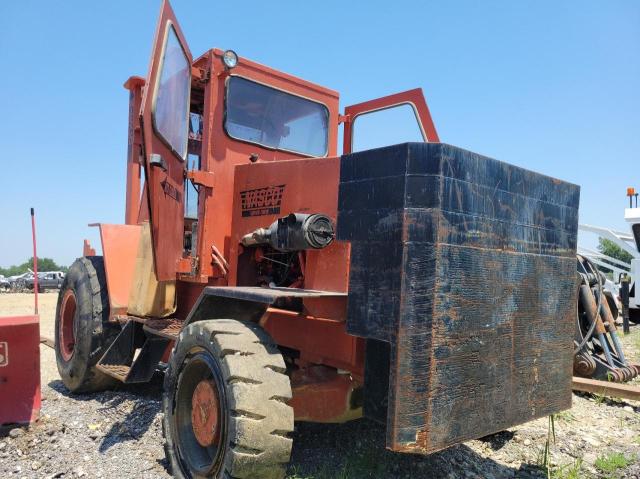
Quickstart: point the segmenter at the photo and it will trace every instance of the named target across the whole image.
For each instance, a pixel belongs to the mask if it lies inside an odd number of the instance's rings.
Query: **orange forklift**
[[[85,240],[84,253],[70,268],[60,292],[56,314],[56,357],[61,379],[73,394],[112,388],[119,383],[147,383],[158,370],[164,370],[163,421],[167,455],[175,478],[283,478],[290,456],[294,421],[337,423],[364,417],[386,425],[386,446],[393,451],[426,454],[571,407],[573,325],[576,301],[575,258],[579,187],[440,142],[420,88],[339,109],[339,93],[240,57],[232,50],[211,49],[194,61],[168,1],[163,1],[147,77],[130,77],[124,85],[130,96],[125,225],[100,224],[101,256]],[[403,105],[411,106],[424,141],[355,152],[351,144],[360,117]],[[343,126],[342,156],[338,154],[338,129]]]

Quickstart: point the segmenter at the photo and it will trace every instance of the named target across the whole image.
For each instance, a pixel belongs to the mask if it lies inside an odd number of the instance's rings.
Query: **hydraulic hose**
[[[597,299],[598,307],[595,317],[596,319],[601,316],[602,311],[603,289],[601,277],[599,272],[591,261],[587,258],[583,256],[578,256],[579,259],[589,264],[597,279],[598,290],[597,291],[598,295]],[[590,327],[580,343],[574,340],[574,343],[577,345],[574,351],[574,356],[583,349],[586,344],[592,337],[596,327],[597,322],[595,319],[590,326]],[[578,311],[578,304],[576,304],[576,316],[578,324],[578,328],[580,328],[580,319]]]

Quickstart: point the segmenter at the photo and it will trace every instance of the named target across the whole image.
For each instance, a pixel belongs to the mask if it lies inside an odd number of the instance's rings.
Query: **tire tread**
[[[191,336],[204,336],[209,338],[212,353],[216,355],[226,383],[226,394],[229,408],[227,449],[224,459],[224,471],[222,477],[242,479],[284,479],[293,441],[288,435],[293,431],[294,419],[293,410],[286,402],[292,395],[289,377],[285,374],[286,370],[283,358],[273,341],[264,330],[254,323],[235,320],[222,319],[218,320],[203,320],[187,326],[181,339]],[[166,454],[174,462],[176,458],[167,444],[172,440],[165,443]],[[173,360],[178,343],[170,360],[169,369],[180,367]],[[169,402],[165,396],[165,409]],[[165,425],[165,433],[171,428]],[[173,467],[175,475],[179,468]],[[171,393],[165,389],[165,395]]]

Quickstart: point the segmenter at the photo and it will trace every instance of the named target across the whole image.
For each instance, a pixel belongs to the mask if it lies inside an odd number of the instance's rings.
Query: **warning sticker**
[[[9,361],[8,352],[8,343],[6,342],[0,342],[0,367],[4,367],[8,365]]]

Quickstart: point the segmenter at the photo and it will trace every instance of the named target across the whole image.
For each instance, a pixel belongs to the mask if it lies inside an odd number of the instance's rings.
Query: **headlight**
[[[223,62],[228,69],[232,69],[233,68],[237,65],[238,61],[238,57],[236,53],[232,50],[226,50],[223,54],[222,56]]]

